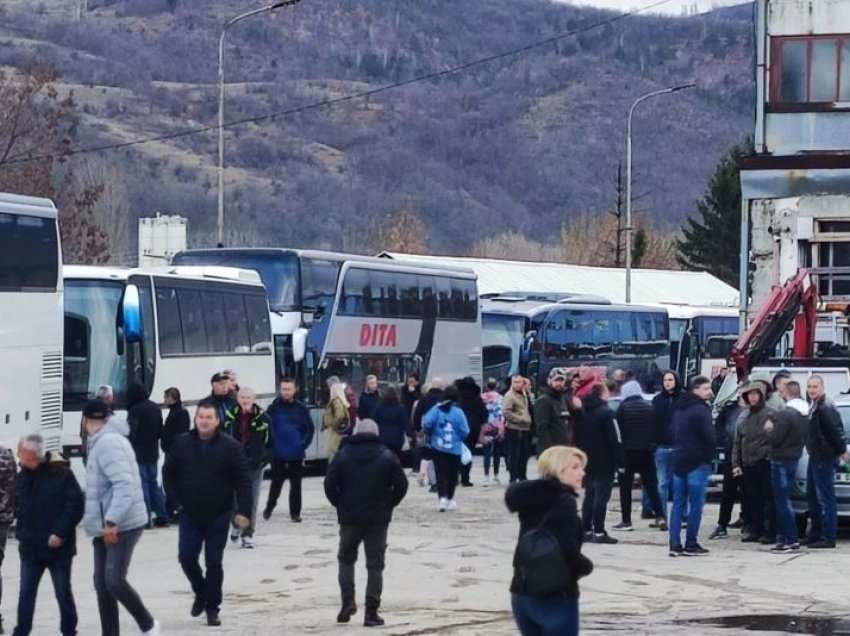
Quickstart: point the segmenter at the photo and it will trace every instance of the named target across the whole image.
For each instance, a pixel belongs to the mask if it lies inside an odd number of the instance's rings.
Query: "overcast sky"
[[[674,15],[681,15],[684,7],[691,7],[696,5],[698,11],[708,11],[714,6],[725,6],[744,3],[742,0],[670,0],[652,11]],[[657,0],[560,0],[569,2],[573,4],[588,5],[604,8],[626,11],[637,9],[654,3]]]

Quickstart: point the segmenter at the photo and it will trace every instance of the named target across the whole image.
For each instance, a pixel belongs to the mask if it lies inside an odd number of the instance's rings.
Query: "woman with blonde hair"
[[[327,430],[328,463],[332,461],[340,446],[343,436],[350,427],[349,409],[350,405],[346,397],[346,385],[340,381],[329,386],[330,397],[329,402],[324,411],[322,419],[322,431]]]
[[[517,626],[523,636],[573,636],[579,634],[579,596],[578,579],[592,573],[593,563],[581,553],[583,534],[576,501],[583,480],[587,457],[582,450],[566,446],[552,446],[540,455],[537,463],[541,478],[512,484],[506,492],[505,499],[508,509],[519,514],[520,531],[513,561],[514,573],[511,585],[512,607]]]

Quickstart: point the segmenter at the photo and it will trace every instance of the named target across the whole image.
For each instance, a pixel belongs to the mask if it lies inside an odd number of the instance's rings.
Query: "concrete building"
[[[755,155],[741,162],[742,216],[741,289],[750,291],[741,295],[742,311],[752,313],[762,304],[773,286],[786,280],[801,267],[812,267],[821,297],[829,299],[850,299],[850,3],[846,0],[756,0],[756,122],[754,134]],[[834,341],[846,343],[846,321],[834,333]],[[835,326],[834,317],[827,318]]]

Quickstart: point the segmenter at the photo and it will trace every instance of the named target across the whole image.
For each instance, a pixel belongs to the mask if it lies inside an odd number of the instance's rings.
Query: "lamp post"
[[[222,247],[224,243],[224,102],[225,94],[224,71],[224,42],[227,31],[230,27],[246,18],[263,13],[268,13],[280,8],[296,4],[301,0],[284,0],[240,14],[226,22],[223,28],[219,39],[218,60],[219,93],[218,116],[218,205],[217,227],[218,246]]]
[[[624,229],[626,238],[625,255],[626,276],[625,299],[626,303],[631,303],[631,280],[632,258],[632,229],[631,207],[632,197],[631,193],[632,181],[632,124],[633,116],[637,106],[644,101],[655,96],[676,92],[694,87],[696,83],[692,82],[650,92],[639,97],[634,101],[628,113],[627,128],[627,147],[626,176],[627,182],[626,205],[626,225]]]

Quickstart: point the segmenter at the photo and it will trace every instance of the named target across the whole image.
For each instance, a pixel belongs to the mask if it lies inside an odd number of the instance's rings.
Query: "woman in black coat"
[[[379,428],[379,439],[401,458],[401,453],[404,443],[405,434],[409,425],[409,418],[407,409],[402,405],[397,388],[392,385],[387,385],[382,392],[380,402],[375,412],[375,420]]]
[[[458,380],[455,384],[460,393],[460,401],[458,405],[463,411],[468,423],[470,432],[465,441],[466,445],[472,453],[477,445],[482,426],[489,420],[489,413],[481,396],[481,389],[471,376]],[[465,487],[473,486],[470,477],[472,462],[462,466],[460,470],[461,484]]]
[[[519,541],[514,557],[514,573],[510,588],[514,615],[518,627],[522,636],[575,636],[579,634],[579,594],[578,579],[592,573],[593,563],[581,553],[583,535],[577,505],[577,500],[588,458],[580,449],[563,446],[553,446],[540,455],[538,465],[541,479],[515,483],[508,488],[505,498],[508,509],[519,514],[521,541],[524,534],[539,527],[544,528],[557,540],[567,574],[559,587],[544,594],[532,591],[530,587],[536,580],[532,565],[521,561]]]

